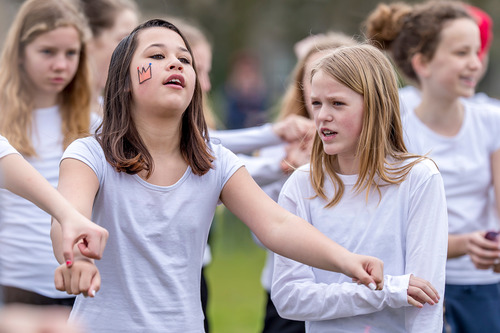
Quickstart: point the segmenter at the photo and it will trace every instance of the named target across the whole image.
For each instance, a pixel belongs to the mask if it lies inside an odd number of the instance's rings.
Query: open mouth
[[[322,130],[321,134],[322,133],[325,137],[335,136],[334,135],[338,134],[337,132],[329,130]]]
[[[185,81],[184,83],[184,78],[180,75],[172,75],[162,84],[167,85],[173,85],[177,86],[184,87]]]

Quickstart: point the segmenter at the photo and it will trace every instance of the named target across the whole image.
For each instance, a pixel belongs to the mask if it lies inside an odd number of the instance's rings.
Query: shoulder
[[[500,105],[490,103],[478,102],[471,100],[466,100],[463,104],[466,111],[470,117],[479,117],[483,119],[492,119],[490,118],[500,119]]]
[[[289,177],[285,184],[288,187],[293,186],[290,184],[295,184],[299,187],[304,189],[307,184],[310,184],[310,175],[311,169],[310,164],[306,164],[296,169]]]
[[[408,166],[406,165],[413,164],[408,174],[406,181],[417,187],[422,184],[427,182],[433,179],[441,178],[441,175],[439,169],[433,160],[429,158],[409,158],[402,162],[401,167]]]
[[[214,158],[214,162],[215,167],[219,166],[230,167],[234,166],[241,167],[243,163],[234,153],[219,143],[215,143],[211,141],[208,144],[208,148],[210,149],[212,154]]]
[[[73,158],[84,161],[96,160],[100,160],[104,159],[104,153],[99,143],[94,136],[88,136],[90,137],[81,138],[74,141],[67,147],[63,155],[62,159],[69,158]]]
[[[66,150],[68,151],[87,150],[98,151],[102,151],[102,149],[100,145],[94,136],[89,136],[83,138],[77,139],[70,144]]]

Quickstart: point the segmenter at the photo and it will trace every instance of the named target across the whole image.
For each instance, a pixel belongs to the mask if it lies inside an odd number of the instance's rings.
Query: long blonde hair
[[[426,157],[408,154],[403,139],[403,133],[399,109],[398,87],[395,74],[390,62],[378,49],[369,45],[359,45],[350,47],[342,47],[325,56],[313,70],[312,75],[320,71],[330,76],[350,89],[363,96],[364,102],[364,110],[362,128],[356,153],[359,158],[359,175],[354,187],[355,192],[359,193],[366,189],[366,198],[374,187],[381,194],[380,187],[392,184],[399,184],[405,180],[412,167]],[[324,152],[321,138],[316,133],[311,158],[311,169],[310,179],[317,196],[329,201],[326,207],[332,207],[340,201],[344,192],[344,185],[334,168],[337,164],[337,155],[329,155]],[[335,193],[333,198],[327,198],[324,191],[325,173],[330,178],[334,185]],[[416,159],[406,164],[399,163],[410,158]]]
[[[34,156],[36,153],[31,141],[32,112],[34,108],[32,98],[28,92],[29,79],[24,71],[21,62],[26,46],[39,36],[60,27],[72,26],[79,32],[81,43],[80,60],[74,79],[61,91],[60,110],[62,119],[63,147],[67,147],[73,140],[88,135],[90,123],[90,100],[91,96],[90,83],[85,42],[90,34],[84,18],[72,3],[66,0],[28,0],[22,5],[11,26],[6,38],[5,44],[0,57],[0,117],[0,131],[19,152],[26,156]]]

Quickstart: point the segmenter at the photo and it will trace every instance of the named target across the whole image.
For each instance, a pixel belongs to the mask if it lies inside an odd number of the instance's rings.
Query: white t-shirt
[[[0,135],[0,158],[1,158],[7,155],[12,154],[18,153],[16,149],[11,146],[6,138]]]
[[[80,319],[91,333],[159,332],[203,332],[203,316],[200,299],[200,276],[203,254],[210,226],[222,189],[228,180],[242,165],[235,155],[220,145],[211,145],[215,157],[214,168],[202,176],[194,175],[189,167],[179,181],[171,186],[156,186],[145,181],[137,175],[116,172],[106,160],[102,149],[96,139],[92,137],[74,141],[65,152],[63,158],[74,158],[88,165],[97,175],[99,187],[93,206],[92,220],[107,229],[110,235],[103,258],[96,262],[102,278],[101,289],[94,298],[77,297],[71,316]]]
[[[429,128],[415,115],[414,110],[410,110],[402,119],[405,136],[405,144],[410,152],[420,154],[428,153],[438,166],[444,181],[448,211],[450,234],[461,234],[473,232],[479,230],[497,230],[499,227],[496,220],[492,218],[494,206],[490,202],[489,195],[492,189],[491,155],[500,148],[500,141],[498,137],[500,130],[500,112],[496,109],[485,104],[471,103],[464,103],[464,117],[462,126],[458,134],[453,137],[447,137],[437,134]],[[500,281],[500,274],[496,274],[491,270],[477,270],[467,254],[458,258],[447,260],[446,282],[450,284],[464,285],[475,284],[492,284]]]
[[[4,189],[0,189],[0,285],[10,286],[32,291],[47,297],[56,298],[66,298],[70,297],[67,293],[56,290],[54,284],[54,271],[59,265],[54,256],[50,236],[51,216],[29,201]],[[32,143],[38,156],[25,158],[52,186],[56,187],[58,182],[59,162],[63,152],[63,138],[61,130],[61,119],[58,106],[33,110]]]
[[[358,175],[339,175],[345,185],[345,195],[335,207],[325,209],[326,201],[316,196],[309,180],[309,166],[305,166],[294,172],[284,186],[280,195],[279,204],[291,212],[303,218],[340,245],[355,253],[374,256],[383,260],[385,277],[383,291],[373,291],[365,286],[352,283],[351,279],[344,275],[310,267],[276,254],[272,290],[272,299],[282,317],[306,321],[306,332],[368,332],[372,333],[403,332],[441,332],[447,248],[447,223],[445,198],[442,178],[432,161],[426,160],[413,167],[405,181],[399,185],[381,187],[381,197],[376,190],[372,192],[366,202],[366,191],[354,195],[353,188]],[[428,280],[437,290],[442,299],[434,307],[426,304],[422,310],[407,304],[407,291],[410,274]],[[330,199],[334,192],[333,183],[325,182],[325,193]]]

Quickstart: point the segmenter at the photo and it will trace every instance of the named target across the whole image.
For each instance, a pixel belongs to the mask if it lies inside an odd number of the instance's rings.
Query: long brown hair
[[[403,139],[403,133],[399,109],[398,87],[394,71],[388,59],[378,50],[370,44],[339,48],[323,58],[313,70],[313,76],[320,71],[330,76],[350,89],[363,96],[364,102],[364,107],[362,127],[356,154],[359,158],[359,172],[357,181],[354,186],[354,190],[359,193],[366,189],[366,198],[374,187],[380,195],[380,187],[390,184],[399,184],[405,180],[412,167],[424,158],[417,155],[408,154]],[[332,207],[340,201],[344,192],[344,186],[335,169],[337,162],[337,155],[329,155],[324,152],[321,138],[316,133],[311,158],[311,169],[310,179],[317,196],[329,201],[326,207]],[[333,198],[327,198],[324,191],[325,173],[334,184],[335,194]],[[410,158],[417,158],[406,164],[399,163]]]
[[[60,110],[62,121],[63,145],[65,149],[74,139],[88,135],[90,122],[90,81],[85,43],[90,34],[84,18],[70,1],[63,0],[28,0],[21,7],[9,30],[0,59],[0,119],[0,131],[19,152],[26,156],[34,156],[36,153],[31,141],[32,112],[34,108],[32,99],[27,89],[30,82],[19,59],[23,59],[26,46],[39,36],[58,28],[70,26],[75,28],[79,33],[81,44],[78,67],[74,77],[61,93]]]
[[[146,179],[150,176],[154,167],[153,159],[137,130],[133,120],[131,111],[132,97],[131,89],[132,85],[129,68],[138,43],[140,32],[145,29],[156,27],[166,28],[176,32],[181,36],[190,54],[193,54],[187,41],[178,28],[166,21],[158,19],[154,19],[141,24],[119,43],[112,56],[104,93],[104,107],[103,120],[96,137],[102,147],[107,160],[118,172],[125,172],[129,174],[135,174],[144,170],[147,170]],[[181,153],[186,162],[192,169],[194,174],[203,175],[212,168],[213,157],[207,143],[209,139],[207,126],[203,114],[202,94],[198,79],[196,81],[193,98],[182,116],[180,146]],[[196,68],[193,57],[193,68]]]

